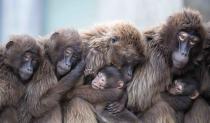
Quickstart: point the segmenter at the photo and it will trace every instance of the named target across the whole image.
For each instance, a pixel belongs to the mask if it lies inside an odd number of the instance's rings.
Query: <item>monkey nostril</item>
[[[71,66],[71,64],[67,63],[66,64],[66,65],[69,69]]]
[[[30,68],[28,68],[27,71],[31,73],[33,70]]]
[[[186,56],[188,55],[184,52],[182,52],[181,55]]]

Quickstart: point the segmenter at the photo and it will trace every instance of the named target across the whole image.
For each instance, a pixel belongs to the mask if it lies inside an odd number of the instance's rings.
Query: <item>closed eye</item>
[[[115,43],[120,40],[119,39],[117,36],[113,36],[112,38],[111,36],[111,42],[113,43]]]

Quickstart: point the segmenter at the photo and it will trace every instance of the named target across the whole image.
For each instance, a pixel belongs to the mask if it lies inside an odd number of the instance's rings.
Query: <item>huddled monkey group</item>
[[[201,14],[196,10],[188,9],[184,9],[173,14],[163,23],[157,26],[144,30],[140,30],[133,24],[123,21],[118,21],[94,26],[84,31],[79,31],[70,28],[60,29],[46,36],[33,37],[28,35],[12,35],[5,45],[0,46],[0,123],[210,123],[210,27],[210,23],[203,22]]]

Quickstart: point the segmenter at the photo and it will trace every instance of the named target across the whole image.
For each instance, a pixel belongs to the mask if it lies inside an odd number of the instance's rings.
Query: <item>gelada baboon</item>
[[[176,122],[175,113],[172,107],[165,102],[160,98],[160,92],[164,91],[166,87],[170,84],[172,79],[170,75],[172,70],[174,75],[174,73],[180,73],[186,69],[189,64],[192,58],[198,54],[197,49],[202,46],[202,41],[204,38],[204,31],[203,26],[201,20],[200,13],[196,11],[188,9],[184,9],[183,11],[176,13],[169,17],[165,24],[161,25],[161,26],[148,31],[145,31],[144,34],[146,41],[145,50],[146,56],[149,56],[148,61],[139,69],[138,67],[134,75],[133,81],[131,83],[128,88],[128,108],[129,108],[141,116],[140,118],[146,123],[171,123]]]
[[[209,115],[208,115],[210,112],[209,99],[210,95],[209,90],[210,92],[210,87],[209,82],[210,78],[209,73],[210,55],[210,25],[208,25],[208,24],[204,26],[206,26],[207,32],[206,40],[204,41],[204,45],[203,50],[200,56],[201,56],[199,59],[199,67],[202,69],[198,69],[197,72],[199,77],[199,81],[201,85],[200,93],[201,97],[194,102],[191,109],[187,112],[186,111],[185,118],[185,123],[209,123],[210,121]]]
[[[4,60],[4,53],[5,49],[3,45],[0,45],[0,66],[3,64]]]
[[[127,74],[126,75],[124,70],[128,71],[125,69],[120,70],[113,66],[107,66],[99,70],[99,72],[96,77],[92,80],[91,85],[87,85],[81,86],[77,88],[71,93],[68,94],[68,98],[70,99],[73,97],[79,97],[87,101],[91,104],[93,105],[93,109],[96,114],[97,114],[97,118],[99,122],[106,122],[113,123],[120,122],[127,123],[134,122],[138,122],[138,118],[133,114],[126,109],[122,109],[122,113],[118,111],[118,105],[114,105],[107,107],[109,103],[120,102],[120,100],[125,100],[126,102],[127,97],[126,90],[125,92],[127,82],[132,79],[132,73]],[[129,76],[124,76],[127,75]],[[126,105],[121,105],[124,106]]]
[[[183,77],[179,78],[176,78],[178,79],[174,80],[172,84],[171,83],[167,89],[167,92],[162,92],[161,94],[161,98],[165,101],[173,108],[176,113],[176,122],[179,123],[183,123],[184,121],[184,113],[190,109],[192,105],[194,100],[199,96],[200,83],[196,81],[191,78],[187,77]]]
[[[40,66],[30,82],[27,87],[23,103],[22,104],[23,108],[20,110],[21,112],[20,122],[23,123],[31,122],[36,123],[62,123],[62,119],[60,101],[61,98],[65,92],[72,88],[82,74],[85,68],[85,64],[84,60],[81,60],[81,56],[82,52],[81,47],[81,40],[79,35],[77,31],[70,29],[63,29],[55,32],[51,35],[49,39],[41,40],[45,47],[45,52],[43,60],[40,65]]]
[[[201,83],[202,83],[201,86],[201,94],[210,105],[210,81],[209,83],[210,79],[209,71],[210,59],[210,23],[208,23],[205,25],[207,33],[206,40],[205,40],[202,54],[199,56],[201,56],[200,60],[201,58],[201,65],[199,65],[203,67],[201,67],[201,71],[202,71],[200,75]]]
[[[120,69],[124,64],[128,64],[140,59],[140,61],[145,58],[143,54],[143,42],[141,42],[142,38],[140,32],[132,25],[126,22],[117,22],[109,24],[101,25],[100,25],[88,30],[85,32],[81,32],[82,40],[83,38],[83,43],[87,45],[88,53],[86,59],[86,65],[85,74],[86,76],[91,74],[95,75],[99,69],[106,65],[114,65]],[[95,118],[95,116],[90,107],[90,104],[84,100],[83,100],[79,98],[75,98],[77,99],[72,99],[69,103],[67,107],[66,116],[64,116],[65,123],[75,122],[80,123],[84,122],[88,123],[92,123],[97,122]]]
[[[37,69],[41,60],[42,54],[41,49],[35,40],[31,37],[27,35],[14,35],[12,36],[11,36],[8,43],[7,43],[5,48],[1,49],[1,50],[5,52],[1,52],[1,57],[3,61],[0,67],[0,85],[1,89],[0,94],[0,122],[3,123],[17,123],[18,121],[16,108],[19,107],[18,102],[23,95],[24,93],[25,87],[31,79],[33,75]]]

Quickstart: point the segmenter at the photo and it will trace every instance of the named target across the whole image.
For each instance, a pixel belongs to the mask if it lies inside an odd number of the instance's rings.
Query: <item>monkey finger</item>
[[[116,113],[120,112],[122,108],[121,107],[120,105],[114,105],[112,106],[107,108],[108,111],[112,113]]]
[[[111,108],[115,107],[116,103],[116,102],[112,103],[111,103],[106,106],[107,109],[111,109]]]
[[[119,109],[115,108],[111,109],[108,110],[108,111],[113,114],[119,113],[121,111]]]

